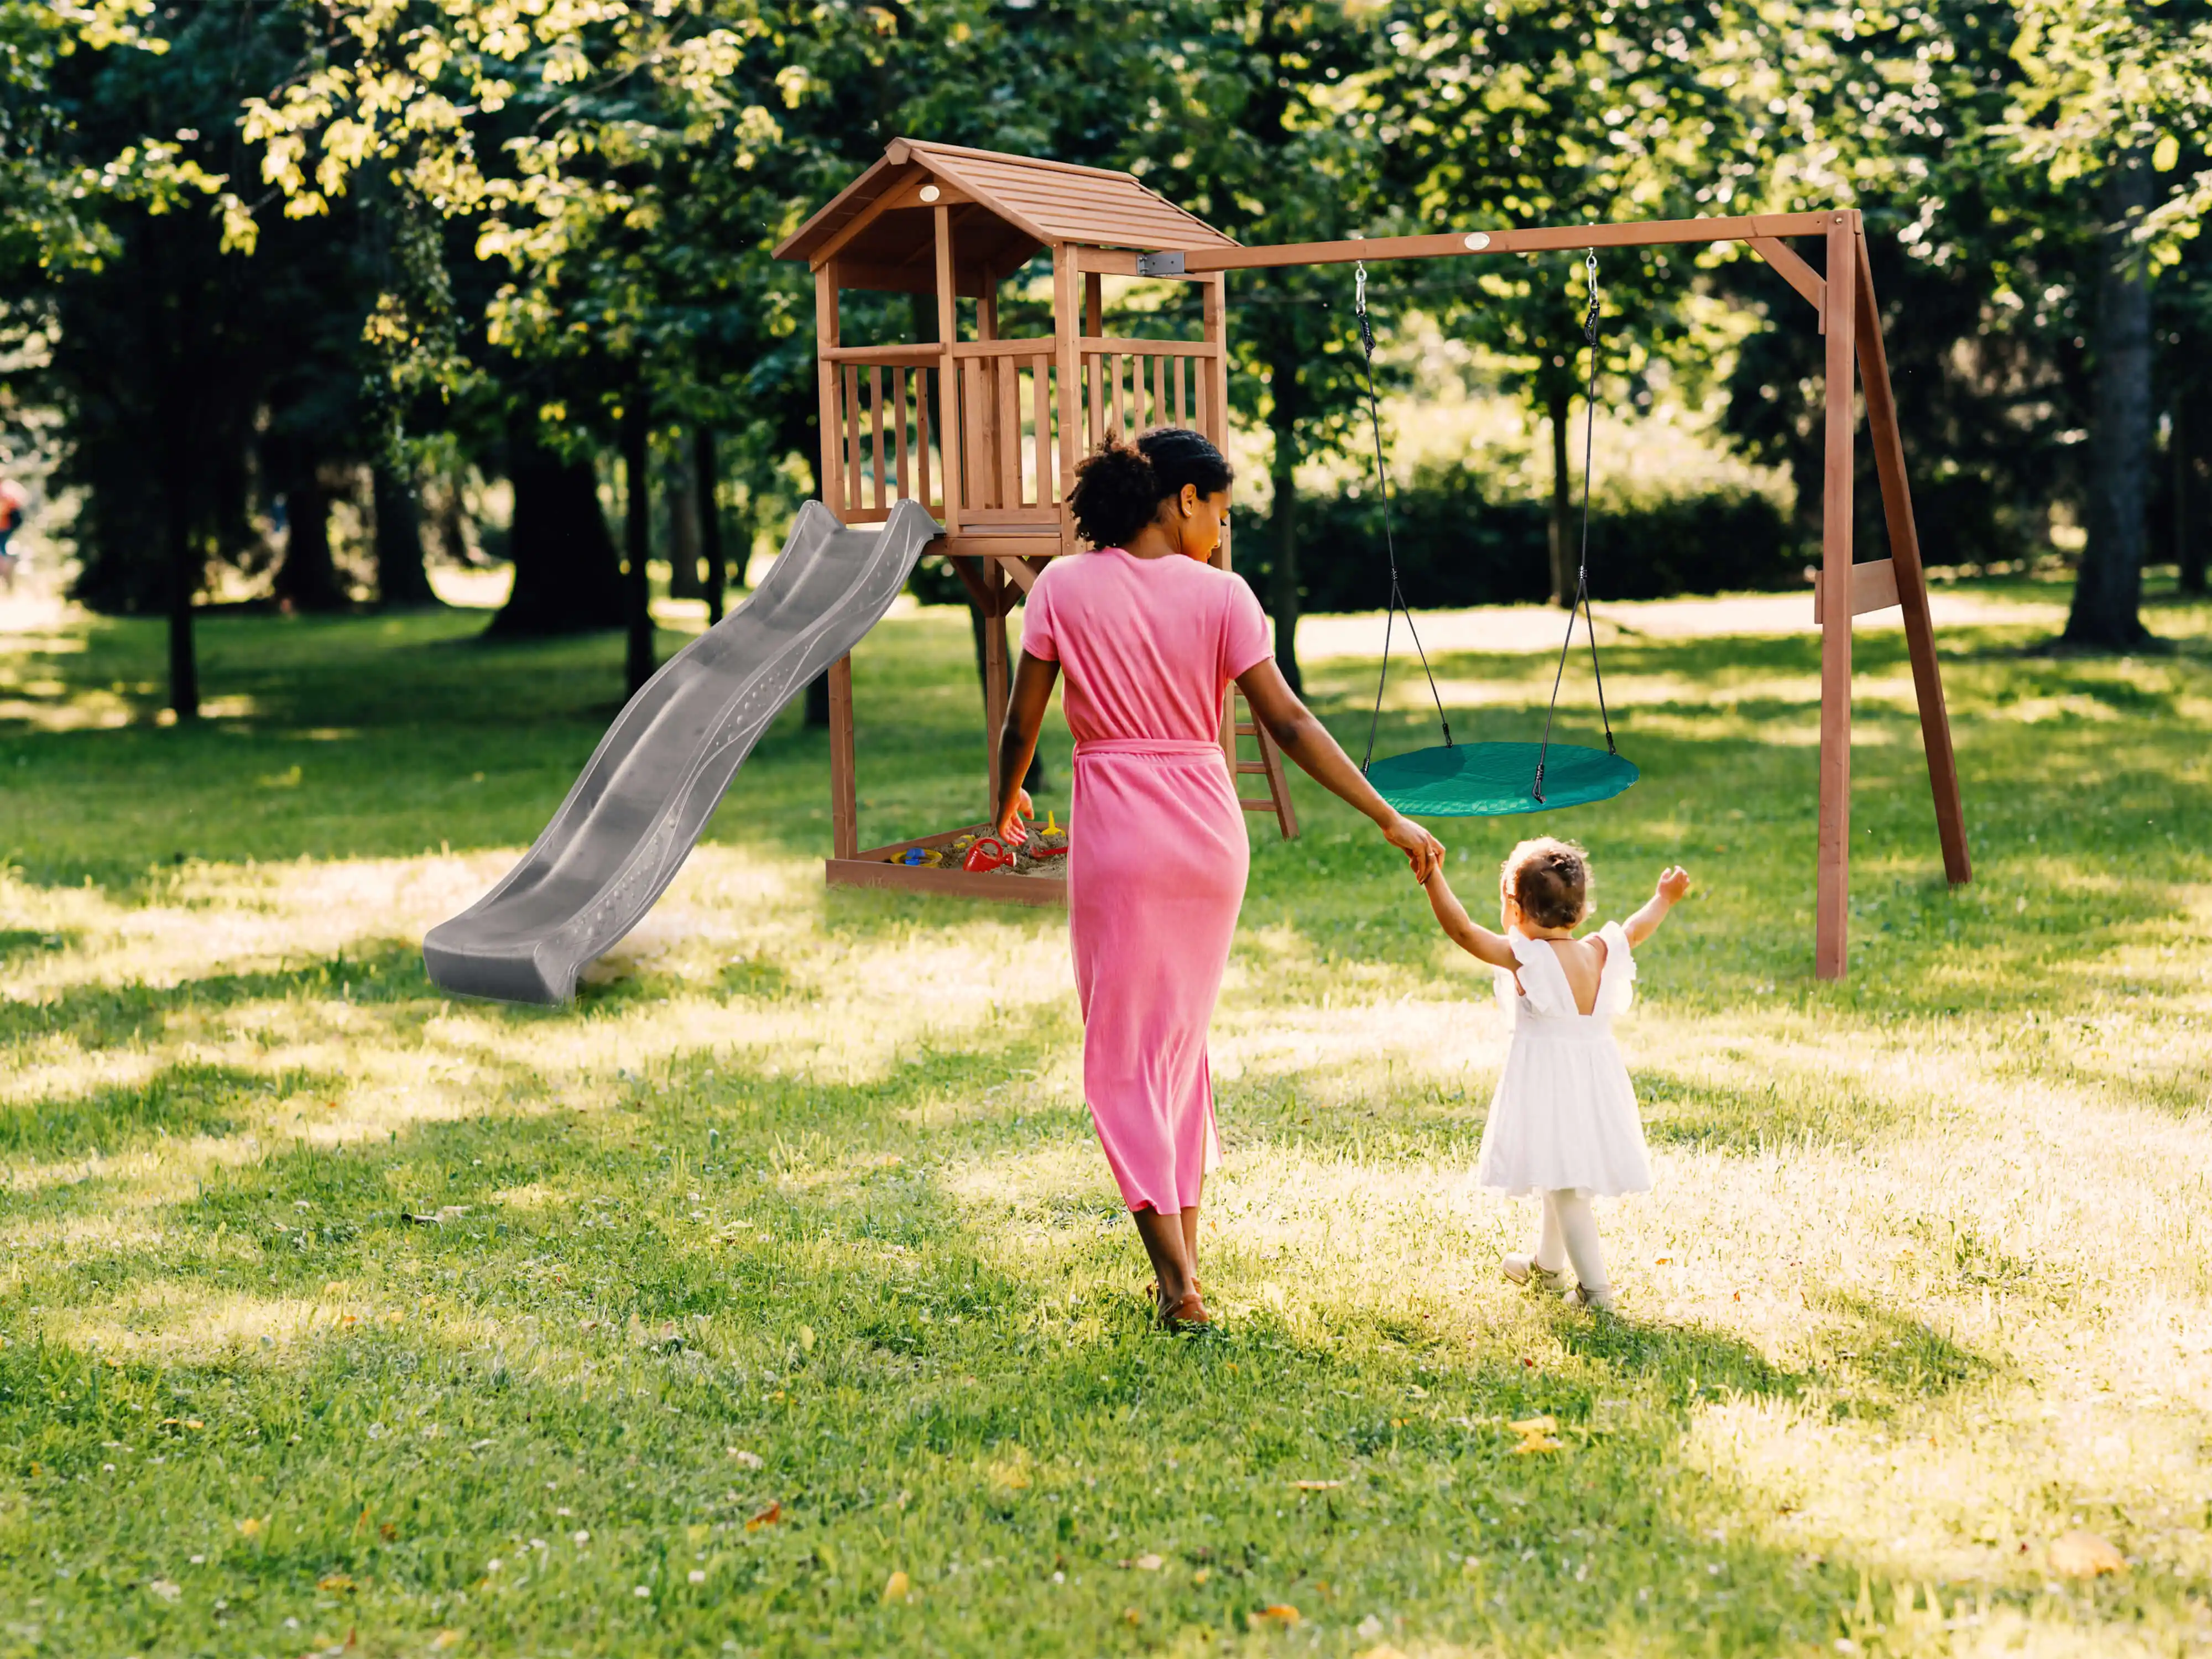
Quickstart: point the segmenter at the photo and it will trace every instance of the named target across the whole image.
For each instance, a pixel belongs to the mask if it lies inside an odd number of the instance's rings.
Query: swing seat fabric
[[[1638,768],[1618,755],[1578,744],[1485,742],[1430,747],[1374,761],[1367,770],[1367,780],[1395,809],[1413,817],[1486,817],[1528,813],[1602,801],[1621,793],[1638,780]],[[1544,755],[1542,799],[1536,799],[1535,777],[1540,753]]]

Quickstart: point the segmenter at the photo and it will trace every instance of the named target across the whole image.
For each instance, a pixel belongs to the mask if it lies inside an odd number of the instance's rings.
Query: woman
[[[1068,673],[1065,712],[1076,740],[1068,860],[1070,937],[1085,1025],[1085,1091],[1103,1150],[1155,1269],[1158,1316],[1170,1328],[1209,1324],[1196,1273],[1197,1219],[1205,1174],[1218,1161],[1206,1040],[1245,885],[1249,855],[1244,823],[1218,737],[1227,683],[1237,682],[1260,722],[1303,770],[1371,818],[1424,881],[1443,852],[1433,836],[1388,806],[1284,681],[1273,659],[1259,604],[1241,578],[1211,567],[1229,510],[1232,470],[1211,441],[1191,429],[1158,428],[1129,445],[1112,439],[1079,465],[1070,501],[1078,532],[1097,551],[1052,562],[1026,600],[1021,655],[1000,744],[1000,777],[1024,777],[1058,673]],[[1019,821],[1033,815],[1026,793],[1009,791],[997,831],[1010,845],[1027,839]]]

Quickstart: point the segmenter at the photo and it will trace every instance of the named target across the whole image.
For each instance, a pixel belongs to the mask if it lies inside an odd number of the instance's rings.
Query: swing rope
[[[1545,800],[1543,787],[1549,744],[1566,660],[1578,609],[1585,623],[1608,755],[1618,754],[1605,701],[1587,578],[1591,471],[1597,372],[1600,304],[1595,249],[1585,253],[1589,296],[1583,331],[1589,359],[1585,410],[1585,450],[1577,591],[1570,611],[1533,781],[1533,795],[1540,804]]]
[[[1369,736],[1360,767],[1364,776],[1372,759],[1387,678],[1392,635],[1396,616],[1402,611],[1435,703],[1446,748],[1452,747],[1453,740],[1435,681],[1403,594],[1395,557],[1389,485],[1379,422],[1379,408],[1372,368],[1375,338],[1366,302],[1367,276],[1363,262],[1355,262],[1355,308],[1363,352],[1363,361],[1389,576],[1384,647]]]

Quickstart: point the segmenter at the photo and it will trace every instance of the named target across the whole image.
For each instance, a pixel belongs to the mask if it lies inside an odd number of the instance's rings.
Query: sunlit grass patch
[[[1664,861],[1689,862],[1700,888],[1644,954],[1628,1048],[1659,1177],[1653,1195],[1600,1206],[1624,1317],[1595,1323],[1498,1275],[1534,1221],[1471,1176],[1504,1034],[1488,974],[1439,941],[1419,894],[1361,823],[1297,781],[1302,839],[1261,835],[1212,1048],[1224,1164],[1207,1189],[1204,1273],[1221,1334],[1173,1343],[1146,1329],[1142,1261],[1083,1109],[1073,989],[1057,915],[823,889],[827,744],[788,713],[769,732],[676,885],[567,1010],[514,1009],[445,995],[422,972],[421,933],[479,895],[543,826],[618,699],[618,641],[483,647],[467,617],[210,622],[209,687],[253,711],[186,731],[156,726],[158,630],[81,621],[0,647],[30,714],[0,727],[0,1633],[32,1653],[690,1651],[1637,1653],[2174,1653],[2212,1633],[2212,682],[2206,609],[2159,608],[2183,651],[2124,664],[2033,656],[2014,622],[1945,638],[1977,882],[1944,884],[1899,638],[1861,637],[1851,980],[1810,976],[1818,643],[1808,637],[1608,636],[1607,692],[1644,781],[1577,813],[1441,823],[1462,892],[1486,906],[1512,840],[1559,830],[1591,847],[1602,916],[1626,915]],[[974,821],[983,749],[965,617],[896,617],[855,657],[864,836]],[[1458,735],[1534,736],[1550,688],[1542,653],[1442,653]],[[1364,742],[1374,664],[1331,657],[1310,676],[1324,716]],[[1394,678],[1378,750],[1433,741],[1425,688]],[[2080,1528],[2119,1547],[2124,1572],[2074,1578],[2057,1540]],[[1595,732],[1595,701],[1570,678],[1569,726]],[[1064,741],[1039,805],[1066,811]]]

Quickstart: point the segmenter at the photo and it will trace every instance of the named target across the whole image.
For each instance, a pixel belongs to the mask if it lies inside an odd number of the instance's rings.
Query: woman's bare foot
[[[1194,1288],[1170,1305],[1164,1295],[1158,1301],[1159,1316],[1163,1328],[1171,1332],[1209,1328],[1212,1323],[1212,1316],[1206,1308],[1197,1290]]]

